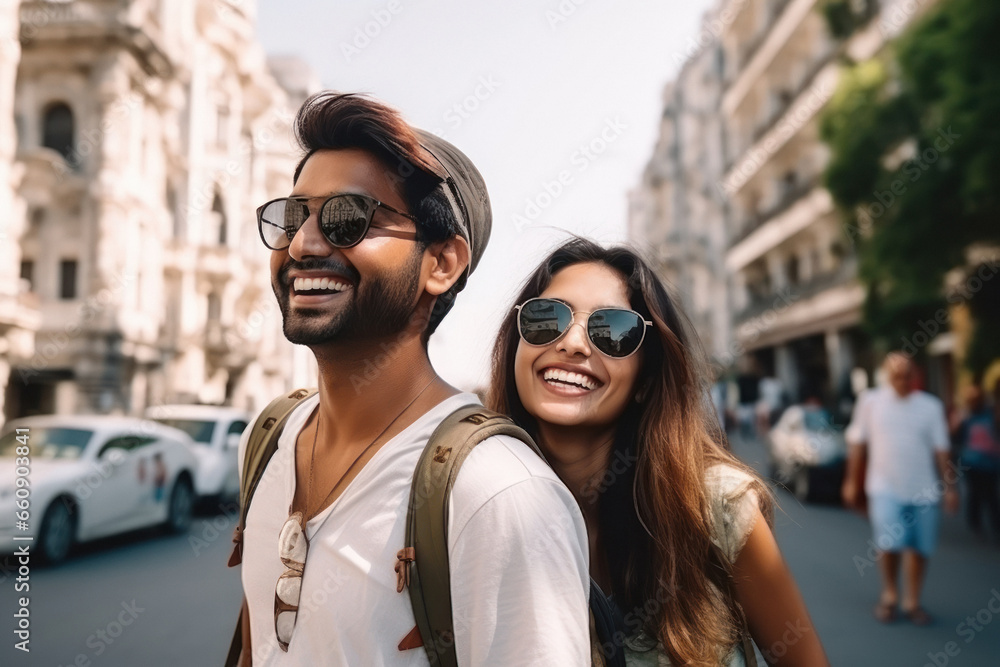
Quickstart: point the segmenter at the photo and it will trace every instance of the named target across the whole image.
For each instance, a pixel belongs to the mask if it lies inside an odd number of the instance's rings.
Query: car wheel
[[[40,548],[40,553],[44,561],[50,564],[56,564],[66,559],[71,551],[74,540],[74,515],[67,503],[57,499],[47,509],[43,517],[39,534]]]
[[[792,479],[793,492],[796,498],[801,502],[805,503],[812,499],[812,494],[810,470],[807,466],[802,466],[796,470]]]
[[[189,528],[192,520],[194,501],[194,496],[191,483],[187,477],[179,477],[175,483],[170,496],[169,512],[165,527],[169,532],[178,533],[185,531]]]

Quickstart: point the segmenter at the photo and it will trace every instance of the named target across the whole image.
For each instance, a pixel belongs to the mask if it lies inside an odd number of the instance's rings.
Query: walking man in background
[[[895,620],[899,604],[905,617],[915,624],[925,626],[933,621],[921,605],[921,593],[928,561],[937,544],[942,498],[949,513],[957,511],[959,501],[955,485],[955,475],[950,464],[948,431],[943,403],[939,399],[915,388],[915,368],[910,358],[901,352],[888,354],[883,366],[888,385],[874,389],[860,402],[845,435],[849,443],[848,466],[843,489],[844,502],[848,507],[862,508],[866,493],[875,546],[882,552],[878,561],[883,586],[873,614],[884,624]],[[868,462],[862,489],[858,484],[859,471]],[[898,581],[901,563],[904,577],[903,594],[901,598]]]

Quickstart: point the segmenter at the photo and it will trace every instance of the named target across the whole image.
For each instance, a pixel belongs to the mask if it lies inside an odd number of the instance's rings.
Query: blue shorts
[[[927,557],[932,555],[937,545],[941,514],[941,503],[921,504],[907,504],[891,496],[880,495],[869,497],[869,515],[872,523],[874,542],[877,548],[883,551],[898,552],[908,548],[916,551]]]

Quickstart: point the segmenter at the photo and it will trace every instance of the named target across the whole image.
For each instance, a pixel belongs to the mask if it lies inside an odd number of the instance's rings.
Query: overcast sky
[[[627,192],[635,186],[655,143],[662,90],[689,53],[709,0],[642,2],[635,0],[510,0],[490,3],[453,0],[380,0],[288,3],[275,0],[258,0],[258,36],[269,54],[297,54],[313,66],[326,88],[369,92],[401,110],[410,123],[441,134],[469,156],[486,178],[493,207],[493,231],[486,255],[454,307],[430,342],[431,359],[441,376],[466,390],[486,383],[488,354],[501,318],[525,277],[554,246],[569,237],[567,230],[607,243],[626,240]]]

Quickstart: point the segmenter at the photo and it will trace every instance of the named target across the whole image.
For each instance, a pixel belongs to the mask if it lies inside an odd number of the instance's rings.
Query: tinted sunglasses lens
[[[322,231],[328,240],[334,245],[340,247],[347,247],[352,246],[361,241],[367,232],[374,205],[372,201],[359,196],[343,195],[332,198],[326,202],[322,210],[320,223]]]
[[[535,299],[525,303],[520,310],[519,319],[519,327],[522,338],[531,345],[546,345],[557,339],[572,322],[572,312],[568,306],[560,302],[548,299]]]
[[[297,231],[307,219],[308,214],[306,206],[300,202],[287,199],[281,199],[267,203],[260,214],[258,222],[263,240],[269,248],[280,249],[288,246]]]
[[[603,353],[612,357],[623,357],[633,353],[641,343],[644,332],[644,324],[639,316],[635,313],[627,310],[617,309],[605,309],[595,311],[590,317],[588,323],[588,332],[592,342]]]

